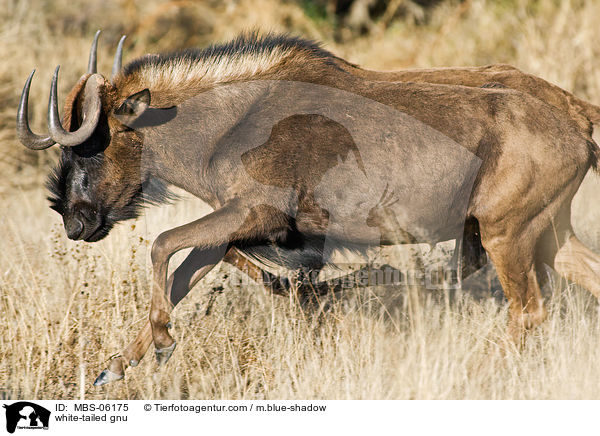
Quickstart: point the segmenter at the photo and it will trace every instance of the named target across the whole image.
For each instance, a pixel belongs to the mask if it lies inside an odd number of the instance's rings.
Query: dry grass
[[[14,212],[2,222],[0,261],[8,267],[1,277],[3,318],[0,324],[0,379],[3,395],[10,398],[218,398],[227,399],[280,398],[447,398],[597,398],[600,379],[594,364],[599,357],[600,323],[596,302],[583,291],[556,284],[557,291],[549,299],[551,318],[531,335],[522,353],[505,346],[505,303],[489,294],[473,298],[467,291],[446,300],[443,291],[421,291],[418,308],[405,305],[406,289],[354,289],[347,296],[334,300],[327,312],[303,311],[295,301],[270,295],[257,285],[240,286],[241,275],[225,265],[214,272],[174,311],[174,332],[179,347],[166,368],[157,370],[151,354],[136,368],[128,371],[126,380],[100,389],[90,385],[110,355],[126,345],[146,318],[150,299],[147,242],[162,229],[198,216],[198,202],[186,202],[149,211],[148,218],[117,228],[111,237],[97,244],[74,243],[65,239],[55,217],[44,207],[41,192],[16,194],[5,203]],[[207,316],[206,307],[218,286],[225,285]]]
[[[90,385],[109,357],[129,342],[147,315],[150,298],[148,255],[149,241],[162,230],[194,218],[207,210],[193,201],[148,211],[148,218],[118,226],[106,240],[94,245],[67,241],[57,215],[48,209],[40,186],[53,152],[26,153],[14,138],[14,112],[22,84],[32,67],[38,68],[31,95],[35,130],[43,132],[49,79],[55,64],[63,65],[60,84],[63,94],[84,70],[90,38],[97,27],[105,30],[100,50],[100,69],[109,72],[113,48],[122,31],[130,35],[126,56],[228,38],[243,28],[256,27],[289,30],[322,39],[338,54],[372,68],[477,64],[506,61],[552,81],[594,102],[600,103],[599,31],[600,5],[595,1],[526,0],[445,2],[435,10],[427,26],[397,21],[388,29],[341,44],[334,41],[330,22],[317,24],[305,17],[297,3],[262,0],[218,2],[165,1],[129,2],[122,1],[92,2],[57,0],[49,7],[46,2],[8,0],[0,12],[0,207],[0,394],[4,398],[353,398],[599,398],[600,377],[595,364],[599,359],[600,322],[597,303],[584,291],[556,281],[548,295],[550,319],[530,336],[521,353],[505,346],[506,305],[487,287],[475,297],[469,288],[447,299],[441,291],[420,291],[419,305],[406,305],[405,289],[362,289],[333,301],[327,312],[303,311],[295,301],[269,295],[257,285],[239,285],[240,274],[223,265],[209,275],[173,314],[178,349],[166,367],[157,371],[151,355],[127,373],[126,381],[98,389]],[[588,176],[573,205],[576,232],[596,249],[600,248],[599,182],[596,176]],[[205,312],[212,294],[217,295],[210,315]],[[211,292],[223,284],[222,294]]]

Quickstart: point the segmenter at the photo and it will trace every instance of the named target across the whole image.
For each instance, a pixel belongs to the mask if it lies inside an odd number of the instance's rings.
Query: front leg
[[[215,250],[211,253],[204,250],[194,249],[170,276],[167,282],[167,293],[173,306],[177,305],[189,292],[218,262],[219,251]],[[128,366],[136,366],[146,353],[152,342],[152,330],[149,318],[134,340],[119,354],[112,357],[107,368],[95,380],[94,385],[100,386],[115,380],[122,379]]]
[[[266,290],[276,295],[288,296],[291,288],[289,280],[285,277],[280,277],[273,274],[249,259],[240,253],[237,248],[233,247],[227,252],[222,261],[228,263],[236,268],[256,282],[263,285]]]
[[[150,314],[153,341],[155,345],[157,358],[160,364],[165,362],[170,356],[175,346],[175,341],[168,332],[170,313],[173,307],[172,298],[167,291],[167,272],[169,260],[173,254],[185,248],[194,247],[200,255],[212,258],[206,263],[217,264],[224,256],[228,247],[237,241],[267,237],[271,231],[279,231],[288,224],[275,217],[271,216],[267,212],[269,208],[258,207],[251,209],[244,207],[237,202],[232,202],[220,209],[198,220],[162,233],[154,242],[151,253],[153,268],[153,290]]]
[[[151,304],[150,319],[153,340],[155,344],[157,362],[161,365],[166,363],[175,349],[175,342],[170,335],[167,330],[171,325],[169,317],[171,311],[187,294],[193,286],[222,260],[225,254],[226,246],[220,245],[219,246],[201,249],[195,247],[185,260],[173,273],[170,278],[166,280],[167,269],[169,260],[155,263],[154,246],[153,250],[153,291]],[[157,329],[157,324],[165,327]]]

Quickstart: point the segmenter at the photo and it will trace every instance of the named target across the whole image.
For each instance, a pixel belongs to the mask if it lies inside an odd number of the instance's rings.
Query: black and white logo
[[[51,412],[43,407],[31,402],[20,401],[9,405],[3,405],[6,413],[6,430],[10,433],[14,433],[16,429],[48,429],[50,416]]]

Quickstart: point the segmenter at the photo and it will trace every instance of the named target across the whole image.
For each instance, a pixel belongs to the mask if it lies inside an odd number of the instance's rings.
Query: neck
[[[212,173],[220,151],[220,146],[234,126],[250,112],[255,103],[267,91],[260,81],[246,83],[241,86],[218,86],[187,99],[176,106],[177,114],[173,119],[162,125],[140,129],[144,139],[143,165],[150,175],[161,179],[170,184],[185,190],[205,201],[213,207],[217,207],[222,202],[224,179],[227,175],[220,174],[218,178]]]

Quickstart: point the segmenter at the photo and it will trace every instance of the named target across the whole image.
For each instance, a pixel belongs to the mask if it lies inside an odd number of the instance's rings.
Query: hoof
[[[123,375],[119,374],[113,372],[108,369],[105,370],[101,372],[101,373],[96,379],[94,383],[94,386],[101,386],[114,381],[123,379],[124,377]]]
[[[167,363],[167,362],[171,356],[176,346],[176,342],[172,342],[174,343],[170,346],[165,348],[155,350],[156,359],[159,366],[161,366]]]

